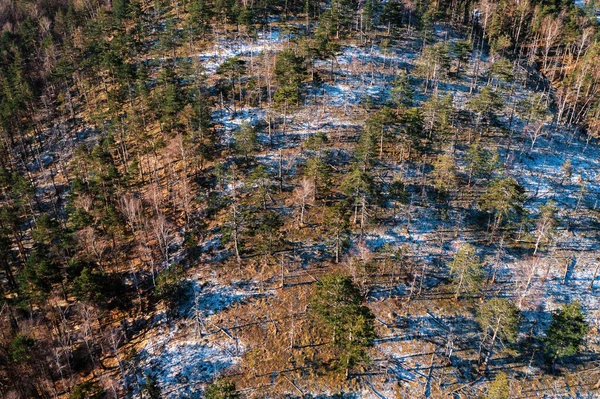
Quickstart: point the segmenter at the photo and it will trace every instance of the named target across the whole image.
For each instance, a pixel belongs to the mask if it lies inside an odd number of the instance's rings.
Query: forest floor
[[[367,293],[367,304],[375,314],[379,336],[371,354],[373,361],[368,370],[346,386],[347,397],[381,398],[441,397],[442,392],[468,397],[480,394],[485,379],[473,370],[477,357],[477,328],[471,304],[456,304],[440,276],[462,243],[476,242],[487,269],[496,268],[496,280],[490,291],[515,301],[525,316],[524,342],[544,329],[553,310],[570,301],[580,300],[592,327],[585,352],[591,354],[599,346],[597,332],[600,327],[600,286],[593,285],[598,259],[597,197],[600,190],[600,147],[597,142],[557,126],[533,145],[524,122],[514,115],[512,138],[492,134],[481,139],[491,148],[497,148],[505,175],[513,176],[527,190],[526,210],[533,216],[550,198],[559,204],[561,225],[551,247],[541,249],[540,256],[532,257],[530,236],[522,247],[516,249],[480,233],[472,234],[472,221],[464,219],[464,209],[476,200],[468,195],[452,198],[445,217],[419,188],[424,170],[411,164],[385,160],[377,167],[376,176],[386,182],[399,173],[411,188],[410,204],[394,215],[390,224],[369,226],[363,240],[354,235],[349,256],[359,256],[364,245],[373,251],[385,246],[402,247],[420,261],[420,278],[385,289],[372,284]],[[189,277],[190,291],[178,316],[169,321],[164,314],[156,316],[148,337],[138,351],[144,371],[155,374],[169,399],[197,393],[218,373],[236,374],[254,343],[244,341],[241,324],[232,319],[232,314],[251,313],[287,290],[275,277],[265,280],[242,278],[245,273],[197,266]],[[369,112],[365,105],[368,100],[376,104],[388,102],[394,79],[400,70],[413,70],[420,43],[410,38],[396,41],[385,51],[378,46],[349,43],[331,60],[318,62],[315,66],[325,82],[307,85],[302,106],[285,116],[285,133],[279,124],[273,135],[273,144],[255,158],[275,174],[281,162],[284,176],[294,176],[305,157],[301,144],[309,136],[321,131],[329,136],[337,162],[344,163]],[[595,376],[577,372],[568,377],[547,377],[527,359],[509,357],[510,348],[506,348],[489,363],[489,374],[508,367],[522,377],[519,397],[594,397],[586,388],[598,382]],[[272,53],[290,45],[276,23],[252,39],[220,38],[214,47],[191,57],[202,65],[208,80],[228,57],[238,56],[252,64],[263,52]],[[219,108],[212,113],[225,146],[243,121],[257,125],[266,119],[264,108],[244,106],[235,110]],[[311,260],[318,258],[322,237],[317,233],[305,238],[292,255],[300,259],[286,276],[297,276],[306,271],[306,282],[326,267],[313,267]],[[451,95],[457,108],[466,108],[475,65],[470,65],[465,75],[439,84],[438,95]],[[208,235],[200,247],[207,249],[199,262],[203,266],[228,256],[217,235]],[[280,390],[289,394],[329,395],[326,388],[316,389],[290,373]],[[468,175],[465,142],[452,147],[463,177]],[[519,86],[511,98],[504,94],[506,104],[535,93],[535,88]],[[438,26],[436,40],[456,40],[445,29]],[[550,391],[536,390],[537,385],[552,379]],[[258,131],[262,144],[271,142],[265,131]],[[573,173],[567,176],[562,165],[570,161]],[[496,82],[505,94],[510,90],[506,82]],[[418,99],[423,102],[431,93]],[[506,123],[508,114],[500,118]]]

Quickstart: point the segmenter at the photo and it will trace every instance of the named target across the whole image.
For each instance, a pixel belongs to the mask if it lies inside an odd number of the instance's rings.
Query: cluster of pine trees
[[[275,280],[286,288],[279,254],[300,251],[304,243],[318,240],[320,253],[313,258],[324,270],[307,302],[310,324],[323,340],[328,361],[305,361],[306,370],[329,369],[346,376],[366,366],[376,334],[374,316],[363,300],[374,285],[406,284],[410,300],[422,294],[426,276],[402,248],[384,248],[373,258],[349,255],[374,226],[392,223],[400,213],[410,214],[414,201],[427,201],[446,219],[466,191],[474,196],[469,212],[476,230],[491,243],[503,236],[519,242],[529,230],[528,243],[534,257],[551,245],[559,219],[557,206],[549,201],[534,219],[525,213],[526,189],[503,170],[499,152],[481,143],[497,133],[510,144],[523,129],[533,150],[538,139],[560,128],[584,132],[588,141],[600,134],[600,43],[592,5],[581,10],[568,0],[358,1],[116,0],[109,2],[66,0],[42,1],[0,1],[0,394],[21,397],[119,397],[143,391],[145,397],[162,397],[156,381],[137,366],[137,353],[123,349],[152,323],[150,315],[164,307],[176,318],[179,301],[186,295],[186,275],[206,254],[204,241],[218,235],[227,257],[208,266],[245,279]],[[338,140],[317,131],[293,147],[302,152],[295,176],[283,164],[290,117],[309,105],[308,89],[335,79],[336,57],[344,43],[390,46],[406,36],[416,41],[420,50],[414,70],[398,71],[385,104],[364,104],[364,128],[349,137],[347,156],[340,156]],[[497,276],[483,267],[476,247],[466,244],[436,272],[447,281],[454,302],[485,298],[475,311],[482,333],[478,360],[484,370],[500,346],[517,344],[522,317],[516,303],[487,295]],[[579,352],[588,329],[581,306],[575,301],[556,312],[537,344],[544,347],[543,359],[549,371],[556,371],[557,362]],[[212,73],[197,57],[229,36],[252,42],[275,18],[288,43],[282,51],[228,57]],[[249,106],[265,110],[265,120],[244,122],[225,138],[223,114],[237,115]],[[468,80],[470,96],[465,108],[459,110],[451,97],[439,94],[450,80]],[[391,162],[417,165],[423,179],[409,182],[399,176],[390,182],[381,178]],[[231,382],[219,379],[207,389],[207,398],[240,397]],[[438,26],[450,28],[464,39],[451,43],[434,39]],[[466,145],[467,175],[461,174],[453,149]],[[278,152],[275,169],[258,162],[260,153]],[[513,94],[535,84],[540,95],[523,99]],[[353,272],[339,273],[342,264]]]

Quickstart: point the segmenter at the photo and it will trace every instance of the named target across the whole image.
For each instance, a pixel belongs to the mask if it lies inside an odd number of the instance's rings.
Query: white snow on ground
[[[281,35],[278,28],[272,28],[268,31],[260,32],[257,39],[240,37],[233,40],[229,39],[216,41],[212,50],[203,52],[194,56],[197,60],[201,62],[207,74],[211,75],[216,72],[221,64],[230,57],[247,57],[256,56],[265,51],[276,51],[284,41],[284,35]]]
[[[238,363],[241,358],[242,348],[226,341],[226,336],[219,340],[220,344],[202,339],[190,339],[189,335],[184,335],[184,339],[178,340],[175,334],[171,333],[162,335],[158,338],[149,341],[144,351],[139,354],[143,357],[147,355],[148,359],[144,364],[145,373],[154,375],[162,389],[165,398],[180,398],[184,395],[190,395],[201,392],[206,383],[211,382],[221,371]]]
[[[596,236],[585,231],[585,223],[566,213],[580,207],[580,214],[595,209],[600,187],[600,149],[596,142],[589,142],[559,130],[538,139],[531,151],[531,140],[523,133],[517,133],[510,152],[500,148],[506,174],[513,176],[525,187],[527,195],[526,209],[533,216],[538,214],[540,206],[552,198],[563,210],[560,215],[561,226],[555,242],[557,257],[550,257],[543,248],[538,258],[505,254],[496,259],[493,254],[485,253],[485,266],[489,268],[498,261],[498,282],[512,285],[503,289],[513,294],[514,301],[524,298],[519,304],[529,321],[538,320],[541,328],[549,319],[549,312],[571,300],[580,299],[592,324],[600,328],[600,280],[591,288],[597,262],[598,241]],[[336,143],[363,126],[366,118],[360,107],[369,97],[380,103],[389,100],[394,74],[400,69],[412,69],[417,52],[403,48],[384,51],[376,46],[364,48],[347,46],[335,57],[333,81],[306,87],[304,98],[307,107],[289,113],[284,136],[280,121],[274,129],[275,143],[280,148],[297,147],[306,136],[325,131]],[[198,392],[221,371],[238,364],[245,346],[221,333],[194,334],[192,314],[188,305],[186,316],[178,322],[178,327],[167,327],[163,321],[161,334],[150,340],[142,352],[141,357],[145,372],[155,373],[161,385],[172,387],[166,394],[171,398],[179,397],[181,392]],[[438,210],[415,193],[410,207],[405,206],[397,212],[396,225],[383,227],[366,235],[365,242],[373,251],[387,244],[394,246],[406,246],[409,254],[426,259],[427,268],[439,267],[429,262],[431,258],[441,256],[442,262],[451,259],[462,243],[446,234],[445,241],[441,241],[439,231],[466,227],[460,218],[461,210],[451,210],[446,221],[442,220]],[[239,56],[248,59],[264,51],[273,51],[282,48],[285,38],[276,30],[267,35],[262,34],[255,40],[221,40],[210,50],[198,55],[210,76],[228,57]],[[230,305],[247,297],[250,292],[229,287],[209,285],[199,288],[202,319],[210,326],[211,317]],[[263,110],[246,107],[240,110],[217,110],[213,114],[223,141],[231,144],[231,134],[245,121],[255,125],[262,123],[266,116]],[[379,342],[375,347],[395,359],[396,363],[390,370],[397,380],[423,379],[418,370],[427,360],[402,357],[399,347]],[[458,82],[440,82],[440,95],[449,92],[453,94],[456,106],[463,109],[470,97],[467,77]],[[255,158],[274,172],[278,167],[279,151],[270,149]],[[419,184],[422,172],[406,165],[401,175],[410,183]],[[322,76],[330,74],[331,60],[315,62]],[[283,158],[283,169],[292,173],[296,166],[291,159]],[[386,397],[393,397],[393,380],[380,391]],[[572,177],[564,176],[563,167],[568,158],[573,170]],[[426,335],[432,330],[421,326],[410,333]],[[380,398],[368,388],[358,396]],[[528,89],[520,89],[514,96],[525,97],[532,92]],[[202,332],[215,330],[202,325]],[[476,244],[484,251],[487,244]],[[258,133],[263,142],[264,130]],[[567,229],[569,223],[577,227]]]
[[[251,291],[234,289],[209,283],[200,286],[196,280],[188,280],[189,284],[188,294],[180,306],[181,317],[175,322],[167,323],[164,313],[159,316],[159,321],[155,328],[157,334],[149,339],[139,354],[140,365],[144,375],[154,375],[166,398],[173,399],[188,395],[195,397],[222,371],[238,364],[244,351],[243,343],[228,336],[213,323],[212,317],[232,305],[252,295]]]

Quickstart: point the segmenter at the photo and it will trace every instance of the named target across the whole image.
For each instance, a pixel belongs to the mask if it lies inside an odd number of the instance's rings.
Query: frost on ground
[[[470,235],[463,208],[449,209],[445,218],[426,196],[425,190],[417,190],[428,173],[412,164],[384,164],[385,178],[400,170],[406,185],[413,188],[409,204],[398,208],[393,224],[375,228],[365,234],[364,241],[369,250],[376,251],[388,246],[401,249],[421,260],[422,273],[429,277],[396,286],[388,295],[370,294],[369,301],[379,319],[390,323],[375,345],[375,366],[382,358],[385,362],[385,382],[369,382],[363,392],[352,397],[393,397],[398,383],[418,381],[426,386],[436,379],[438,371],[431,368],[432,353],[448,357],[458,372],[455,382],[458,386],[473,382],[468,357],[459,355],[461,348],[474,347],[479,333],[474,319],[454,314],[455,309],[437,308],[434,300],[411,304],[410,314],[394,297],[398,294],[444,285],[438,277],[447,271],[447,264],[464,243],[476,243],[487,270],[495,269],[496,281],[525,314],[527,330],[540,333],[550,320],[551,311],[572,300],[580,300],[593,327],[600,328],[600,297],[596,290],[598,241],[584,213],[597,210],[597,197],[600,190],[600,149],[596,143],[557,128],[532,143],[524,128],[524,122],[515,117],[514,137],[509,145],[506,137],[498,139],[504,175],[512,176],[524,187],[527,197],[525,206],[534,222],[541,206],[551,199],[561,205],[560,226],[552,244],[553,255],[545,248],[540,249],[538,257],[512,252],[501,243]],[[317,61],[315,65],[325,82],[306,85],[301,107],[278,117],[267,137],[265,127],[268,113],[255,107],[244,106],[240,109],[216,109],[212,115],[223,144],[232,145],[234,133],[244,121],[257,127],[259,139],[266,149],[254,159],[265,166],[274,177],[281,167],[284,176],[296,175],[306,154],[298,150],[304,139],[318,132],[326,133],[332,145],[331,154],[340,164],[350,162],[346,144],[353,141],[367,119],[367,102],[381,105],[389,102],[396,72],[413,69],[417,51],[405,43],[397,48],[347,46],[333,60]],[[169,398],[198,392],[219,373],[238,364],[244,345],[228,332],[220,330],[211,324],[222,310],[255,294],[247,290],[210,284],[201,287],[194,281],[192,294],[182,308],[182,317],[174,328],[161,319],[159,335],[150,339],[140,354],[145,373],[154,373]],[[247,60],[264,52],[282,48],[285,38],[275,30],[254,39],[218,41],[214,49],[197,55],[210,77],[228,57],[238,56]],[[472,94],[469,89],[471,76],[449,82],[440,82],[438,95],[452,94],[455,106],[465,113]],[[468,174],[465,158],[467,146],[456,146],[457,164],[464,177]],[[534,94],[530,88],[515,88],[514,98],[524,98]],[[214,239],[201,245],[206,252],[221,245]],[[568,160],[574,173],[566,175],[563,169]],[[315,259],[313,254],[305,257],[308,264]],[[538,373],[531,366],[523,372]],[[448,33],[436,30],[439,37]],[[426,96],[420,96],[417,102],[426,100]],[[507,121],[507,115],[501,115],[500,120]]]
[[[179,308],[180,315],[176,321],[168,321],[164,313],[159,316],[155,326],[156,335],[150,338],[139,352],[139,365],[143,375],[137,375],[142,385],[144,376],[153,375],[166,398],[197,397],[207,384],[214,380],[221,372],[238,364],[244,351],[244,345],[217,324],[214,319],[220,312],[254,294],[248,291],[236,290],[211,283],[200,284],[195,280],[188,280],[187,295],[183,298]]]
[[[146,348],[139,355],[146,358],[144,373],[153,375],[162,389],[165,398],[198,397],[193,395],[202,391],[205,385],[213,380],[221,371],[238,363],[241,359],[239,347],[221,340],[220,344],[207,342],[202,339],[190,339],[187,335],[185,340],[178,340],[174,334],[166,334],[157,339],[149,341]]]

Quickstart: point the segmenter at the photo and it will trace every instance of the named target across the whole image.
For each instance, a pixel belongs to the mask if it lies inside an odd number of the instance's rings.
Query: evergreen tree
[[[577,300],[565,305],[552,314],[552,320],[543,339],[546,362],[554,369],[556,362],[562,361],[566,357],[578,354],[589,329],[588,323],[586,322],[582,307]]]
[[[505,372],[499,372],[495,377],[493,381],[489,384],[487,393],[484,399],[510,399],[511,396],[510,391],[510,385],[508,377]]]
[[[524,202],[526,197],[523,187],[519,185],[515,179],[511,177],[507,177],[502,179],[493,181],[479,199],[479,203],[481,210],[491,213],[494,217],[492,231],[496,230],[504,220],[513,220],[518,218],[522,215]]]
[[[282,234],[280,230],[283,225],[281,218],[278,213],[272,210],[265,210],[258,212],[249,209],[245,219],[247,220],[248,228],[248,234],[257,238],[255,248],[263,255],[271,254],[282,246],[283,242]]]
[[[88,267],[84,267],[79,276],[74,279],[72,286],[72,293],[80,301],[90,304],[103,304],[105,301],[105,295],[110,291],[107,286],[107,282],[103,275],[95,272]]]
[[[448,46],[444,43],[436,43],[436,44],[425,47],[422,55],[417,59],[416,70],[417,74],[425,80],[424,85],[425,93],[431,87],[436,87],[439,81],[445,79],[450,69],[450,58],[448,52]]]
[[[536,255],[542,240],[549,242],[551,242],[556,232],[556,228],[559,224],[556,215],[558,211],[553,201],[550,200],[540,208],[540,213],[536,221],[536,233],[537,237],[533,255]]]
[[[551,113],[548,107],[548,103],[546,95],[541,94],[533,94],[519,101],[516,108],[518,116],[525,120],[527,123],[534,121],[544,120],[549,117]]]
[[[310,151],[314,151],[320,156],[329,142],[329,140],[326,134],[322,132],[317,132],[306,139],[304,143],[305,148]]]
[[[413,105],[414,92],[413,85],[409,76],[407,73],[401,73],[395,78],[392,89],[390,91],[391,96],[394,103],[397,107],[409,107]],[[389,2],[385,4],[390,4]]]
[[[238,130],[234,133],[235,147],[238,152],[243,155],[245,160],[248,161],[248,156],[258,148],[258,137],[255,128],[251,124],[247,122],[243,122]]]
[[[444,138],[442,137],[452,129],[452,115],[454,110],[452,97],[448,95],[442,98],[437,95],[432,96],[422,105],[422,109],[424,125],[424,129],[427,134],[429,140],[433,141],[438,138]]]
[[[499,155],[497,151],[484,149],[479,143],[475,143],[470,146],[466,155],[469,166],[469,186],[473,177],[486,179],[489,178],[500,168]]]
[[[452,53],[453,53],[457,60],[456,73],[457,77],[460,76],[461,71],[461,67],[467,63],[469,59],[469,54],[472,48],[472,44],[468,41],[456,41],[453,45],[452,49]]]
[[[187,31],[190,42],[190,48],[193,48],[192,42],[198,37],[203,38],[205,34],[209,32],[211,27],[210,23],[210,19],[213,13],[207,0],[192,0],[188,8],[188,19],[186,23]]]
[[[477,126],[478,128],[482,122],[492,122],[496,119],[496,114],[504,105],[499,95],[490,86],[486,86],[468,102],[467,106],[478,115]]]
[[[10,290],[15,290],[18,286],[13,267],[17,258],[15,253],[13,250],[13,245],[12,241],[9,236],[7,231],[0,227],[0,266],[4,271],[5,276]],[[0,226],[2,225],[0,222]],[[1,284],[0,287],[1,290]]]
[[[264,165],[260,164],[252,171],[248,178],[248,183],[253,187],[254,195],[255,202],[259,204],[265,211],[267,208],[268,200],[273,201],[271,194],[273,183],[273,179],[270,177],[266,167]]]
[[[450,264],[450,272],[455,291],[455,300],[457,300],[462,296],[472,296],[476,295],[480,292],[483,280],[484,273],[480,259],[476,254],[475,247],[469,244],[465,244],[460,249]]]
[[[104,393],[101,388],[97,384],[92,381],[87,381],[76,385],[72,390],[69,399],[98,399],[102,398]]]
[[[143,396],[146,397],[146,396],[150,399],[162,399],[162,391],[160,387],[157,382],[155,375],[146,375],[145,382],[143,387],[145,395]]]
[[[59,283],[62,279],[60,265],[53,259],[49,256],[50,252],[49,247],[43,243],[38,243],[33,250],[23,270],[19,276],[21,291],[29,299],[36,302],[45,298],[52,290],[55,284]]]
[[[182,266],[178,264],[174,264],[160,272],[156,280],[156,285],[154,293],[156,298],[164,302],[167,307],[168,311],[173,311],[181,298],[186,287],[186,283],[184,279],[184,271]]]
[[[434,185],[441,195],[445,196],[458,186],[458,178],[456,170],[456,166],[452,155],[448,154],[444,154],[437,157],[434,163],[434,168],[432,173]]]
[[[224,378],[220,378],[211,384],[207,386],[207,387],[204,393],[204,399],[236,399],[240,398],[240,395],[236,389],[235,383],[228,381]]]
[[[402,26],[403,18],[403,4],[399,1],[389,1],[384,4],[381,17],[383,23],[394,28],[398,28]]]
[[[278,85],[289,85],[298,88],[306,76],[306,69],[304,65],[304,59],[289,48],[279,53],[277,56],[275,64],[275,77]]]
[[[361,170],[365,171],[372,167],[375,160],[375,156],[377,152],[377,138],[375,130],[367,127],[360,133],[359,141],[356,146],[354,153],[355,158]],[[384,127],[380,124],[382,128],[381,132],[385,133]]]
[[[236,89],[236,82],[239,85],[242,75],[244,75],[246,71],[246,61],[243,60],[237,57],[232,57],[225,60],[219,67],[216,74],[224,76],[227,80],[229,84],[229,89],[231,92],[231,99],[233,103],[233,107],[235,112],[235,104],[236,90],[239,96],[241,100],[242,92],[241,85]]]
[[[492,78],[500,79],[505,82],[510,83],[514,77],[513,74],[513,65],[511,61],[503,57],[494,62],[489,68],[490,82]]]
[[[478,306],[476,319],[484,334],[481,342],[482,347],[487,346],[487,354],[483,364],[487,367],[488,361],[493,354],[496,345],[499,341],[502,345],[514,343],[516,340],[522,318],[521,314],[515,304],[505,299],[499,298],[493,298]]]
[[[369,308],[361,304],[362,300],[359,290],[348,277],[337,274],[325,275],[318,281],[316,289],[311,298],[310,307],[312,313],[317,321],[323,324],[331,335],[333,344],[340,351],[339,356],[340,366],[348,372],[351,367],[360,361],[364,361],[367,357],[367,348],[372,345],[375,337],[374,326],[374,317]]]
[[[393,137],[393,128],[397,121],[395,113],[389,107],[385,107],[375,112],[367,121],[365,129],[368,131],[368,135],[372,138],[373,141],[377,141],[379,145],[379,157],[383,157],[384,145],[389,139]]]
[[[330,188],[329,184],[331,177],[331,167],[318,157],[312,157],[307,159],[303,174],[313,180],[314,186],[314,198],[315,200],[319,198],[320,193],[327,194]]]
[[[343,180],[341,186],[342,191],[351,199],[354,210],[353,224],[355,224],[360,221],[360,230],[362,235],[368,219],[368,208],[375,192],[373,179],[371,175],[363,170],[357,165],[355,165]]]
[[[34,351],[37,341],[33,338],[23,334],[18,334],[12,341],[9,348],[8,353],[8,358],[10,362],[15,363],[26,362],[32,360],[34,355]]]
[[[325,224],[330,237],[330,241],[333,247],[334,257],[336,263],[339,263],[343,251],[348,243],[349,217],[347,207],[348,205],[342,201],[343,202],[337,202],[326,208],[325,215]]]

